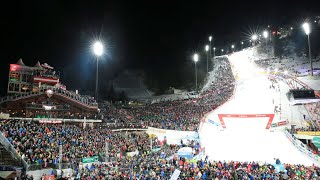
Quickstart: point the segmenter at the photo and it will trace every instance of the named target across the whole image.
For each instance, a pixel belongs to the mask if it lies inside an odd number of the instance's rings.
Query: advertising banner
[[[0,119],[9,119],[9,114],[7,113],[0,113]]]
[[[287,124],[287,121],[281,121],[277,123],[278,126],[282,126]]]
[[[60,120],[39,120],[39,123],[43,123],[54,124],[60,124],[63,122]]]
[[[44,175],[42,178],[42,180],[54,180],[55,179],[54,175]]]
[[[98,156],[95,156],[87,158],[82,158],[82,163],[88,163],[97,162],[98,160]]]
[[[266,129],[269,129],[271,127],[273,119],[274,119],[274,114],[218,114],[218,118],[220,119],[220,123],[223,128],[226,128],[226,126],[223,120],[224,117],[229,118],[252,118],[265,117],[269,117],[269,120],[266,126]]]
[[[320,136],[320,131],[315,132],[311,131],[298,131],[297,134],[299,135],[303,135],[316,136]]]
[[[151,127],[148,127],[147,132],[149,134],[154,134],[158,136],[161,135],[165,135],[166,134],[166,130],[164,129],[155,128]]]

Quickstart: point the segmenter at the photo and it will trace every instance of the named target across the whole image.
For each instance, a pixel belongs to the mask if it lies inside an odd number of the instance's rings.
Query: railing
[[[120,131],[135,130],[145,130],[149,127],[148,126],[142,125],[139,123],[140,124],[134,123],[136,124],[122,125],[112,125],[104,123],[105,124],[100,124],[100,127],[105,128],[107,128],[113,131]]]
[[[50,105],[36,104],[28,103],[27,105],[26,103],[26,108],[29,109],[39,109],[43,110],[46,108],[43,106],[51,106],[53,110],[67,111],[70,110],[70,106],[66,105]]]
[[[292,134],[291,133],[289,129],[287,128],[286,127],[285,134],[287,137],[293,144],[295,146],[303,153],[307,155],[311,158],[318,162],[320,162],[320,156],[316,154],[313,154],[312,149],[308,147],[308,146],[303,143]]]
[[[76,169],[76,165],[71,163],[55,163],[57,164],[53,163],[42,163],[40,164],[33,164],[29,165],[27,169],[25,170],[29,171],[33,171],[45,169],[51,169],[49,168],[56,169]]]
[[[27,169],[28,166],[27,162],[23,159],[22,158],[17,152],[13,146],[3,134],[4,133],[0,132],[0,140],[1,144],[5,147],[5,149],[15,156],[15,158],[19,160],[24,167],[25,168]]]
[[[64,90],[60,88],[50,87],[41,87],[38,92],[29,92],[21,94],[17,94],[12,96],[7,96],[0,99],[0,104],[7,101],[17,100],[35,96],[40,95],[46,93],[46,90],[50,89],[51,90],[56,94],[64,97],[74,101],[88,107],[89,108],[97,108],[98,106],[98,104],[90,101],[84,97],[80,96],[81,95],[71,93],[71,92]]]

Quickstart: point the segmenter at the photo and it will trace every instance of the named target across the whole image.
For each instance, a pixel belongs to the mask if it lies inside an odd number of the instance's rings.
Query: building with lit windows
[[[54,68],[46,63],[37,62],[35,66],[28,66],[23,63],[21,58],[16,64],[10,64],[7,92],[7,96],[0,99],[0,108],[2,114],[8,114],[12,118],[29,118],[41,121],[61,122],[63,120],[68,120],[76,119],[80,121],[86,119],[99,120],[99,111],[97,103],[93,97],[82,95],[77,91],[71,91],[67,90],[66,86],[61,83],[60,78],[60,72],[55,70]]]

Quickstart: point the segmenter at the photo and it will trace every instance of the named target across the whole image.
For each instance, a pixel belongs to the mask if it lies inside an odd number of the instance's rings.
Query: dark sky
[[[157,73],[160,80],[166,74],[173,74],[190,59],[193,52],[202,50],[207,42],[208,35],[213,34],[216,46],[224,46],[234,42],[238,42],[243,39],[243,32],[248,31],[248,27],[263,27],[267,24],[280,24],[290,20],[295,20],[299,22],[309,15],[319,13],[317,1],[300,2],[290,1],[258,1],[254,3],[246,1],[143,1],[88,1],[13,1],[8,4],[1,4],[1,24],[0,53],[0,94],[6,92],[9,64],[14,63],[20,58],[24,59],[25,64],[33,66],[37,61],[46,62],[63,72],[62,80],[69,88],[85,88],[89,81],[94,80],[95,70],[94,57],[90,51],[90,43],[99,35],[107,47],[107,51],[100,62],[102,81],[112,78],[115,74],[125,68],[138,68]]]

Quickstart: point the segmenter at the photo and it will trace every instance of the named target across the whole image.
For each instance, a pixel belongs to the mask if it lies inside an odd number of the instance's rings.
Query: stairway
[[[10,152],[6,150],[4,146],[0,143],[0,166],[22,166],[19,160],[15,158],[14,157]]]

